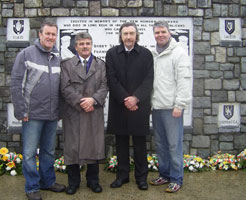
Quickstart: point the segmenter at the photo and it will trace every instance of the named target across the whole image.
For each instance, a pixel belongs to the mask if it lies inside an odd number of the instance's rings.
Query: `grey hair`
[[[170,33],[169,26],[168,22],[164,20],[160,20],[160,21],[155,22],[153,26],[153,32],[155,28],[158,27],[163,27],[167,28],[167,29]]]
[[[44,26],[55,27],[56,27],[57,31],[58,29],[58,28],[57,24],[52,22],[46,21],[44,21],[41,25],[39,32],[42,33],[44,28]]]
[[[77,42],[82,39],[88,39],[92,41],[92,39],[91,35],[87,32],[80,32],[76,34],[75,39],[75,45],[77,45]]]
[[[133,26],[135,28],[136,32],[136,44],[139,40],[139,34],[136,24],[133,22],[125,22],[127,23],[123,23],[120,28],[119,31],[119,42],[122,43],[123,43],[121,36],[122,32],[122,29],[125,27]]]

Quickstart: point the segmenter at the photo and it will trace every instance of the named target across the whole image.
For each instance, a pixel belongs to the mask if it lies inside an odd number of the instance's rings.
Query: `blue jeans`
[[[153,110],[152,115],[154,132],[155,136],[155,142],[159,165],[159,170],[160,176],[170,180],[170,182],[175,183],[182,185],[183,183],[183,125],[183,115],[178,118],[174,118],[172,115],[173,110]]]
[[[53,166],[54,162],[54,158],[56,137],[57,120],[53,121],[39,120],[30,120],[27,122],[22,122],[22,131],[23,153],[23,161],[22,165],[23,169],[23,173],[26,180],[25,187],[25,192],[28,193],[35,192],[40,190],[40,188],[47,188],[54,184],[56,180],[54,168]],[[36,160],[36,156],[38,145],[40,149],[39,154],[39,170],[37,170]]]

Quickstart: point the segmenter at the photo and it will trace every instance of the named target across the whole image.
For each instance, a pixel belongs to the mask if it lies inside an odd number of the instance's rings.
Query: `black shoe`
[[[66,190],[66,186],[61,184],[55,183],[55,184],[47,188],[40,188],[43,190],[49,190],[55,192],[62,192]]]
[[[94,184],[90,183],[87,183],[87,187],[90,188],[93,192],[98,193],[102,192],[102,188],[100,184],[98,183],[92,183]]]
[[[79,186],[68,185],[68,187],[66,189],[66,193],[70,195],[75,194]]]
[[[42,200],[42,199],[41,195],[39,191],[35,192],[33,192],[26,194],[28,199],[29,200]]]
[[[146,181],[139,181],[141,182],[137,182],[138,186],[139,189],[142,190],[147,190],[148,189],[148,185]]]
[[[129,182],[129,181],[128,177],[127,179],[117,179],[109,186],[112,188],[118,188],[122,186],[124,184]]]

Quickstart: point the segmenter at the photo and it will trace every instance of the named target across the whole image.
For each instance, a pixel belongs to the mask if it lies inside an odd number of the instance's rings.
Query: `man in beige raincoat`
[[[103,61],[92,54],[92,39],[89,33],[79,32],[75,38],[75,47],[77,54],[72,58],[62,61],[61,66],[61,92],[63,99],[62,112],[64,139],[64,158],[68,173],[68,182],[69,184],[66,190],[66,194],[74,194],[78,188],[81,180],[80,173],[80,165],[87,164],[87,173],[86,171],[87,186],[94,192],[101,192],[102,188],[99,183],[99,179],[98,177],[99,171],[98,160],[105,159],[104,146],[104,117],[103,108],[108,90],[105,72],[105,65]]]

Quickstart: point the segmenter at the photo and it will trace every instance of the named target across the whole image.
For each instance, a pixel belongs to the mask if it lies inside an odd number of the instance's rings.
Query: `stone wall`
[[[193,73],[194,77],[193,100],[193,125],[191,129],[186,129],[184,137],[184,153],[195,154],[205,157],[212,155],[220,149],[222,152],[237,153],[246,147],[246,55],[246,0],[139,0],[90,0],[92,1],[81,0],[1,0],[0,7],[0,106],[0,147],[7,146],[10,150],[20,152],[21,150],[21,137],[18,131],[13,133],[9,133],[6,127],[7,110],[6,106],[10,101],[10,92],[9,90],[11,69],[17,53],[22,49],[20,48],[13,48],[6,43],[6,29],[7,19],[16,17],[21,18],[25,17],[30,18],[30,43],[32,44],[36,37],[41,23],[45,19],[50,19],[55,21],[56,17],[65,16],[89,16],[98,17],[105,16],[114,17],[123,16],[176,17],[189,17],[193,18],[194,28],[194,60]],[[220,102],[231,102],[240,103],[241,119],[241,125],[240,132],[223,133],[219,132],[217,122],[218,106]],[[219,40],[219,18],[227,18],[225,17],[240,18],[242,26],[242,46],[236,47],[230,47],[220,46]],[[105,138],[107,146],[107,155],[114,154],[114,136],[106,134]],[[149,152],[154,152],[154,139],[151,134],[148,138],[147,146]],[[57,136],[57,153],[62,152],[63,143],[61,134]]]

